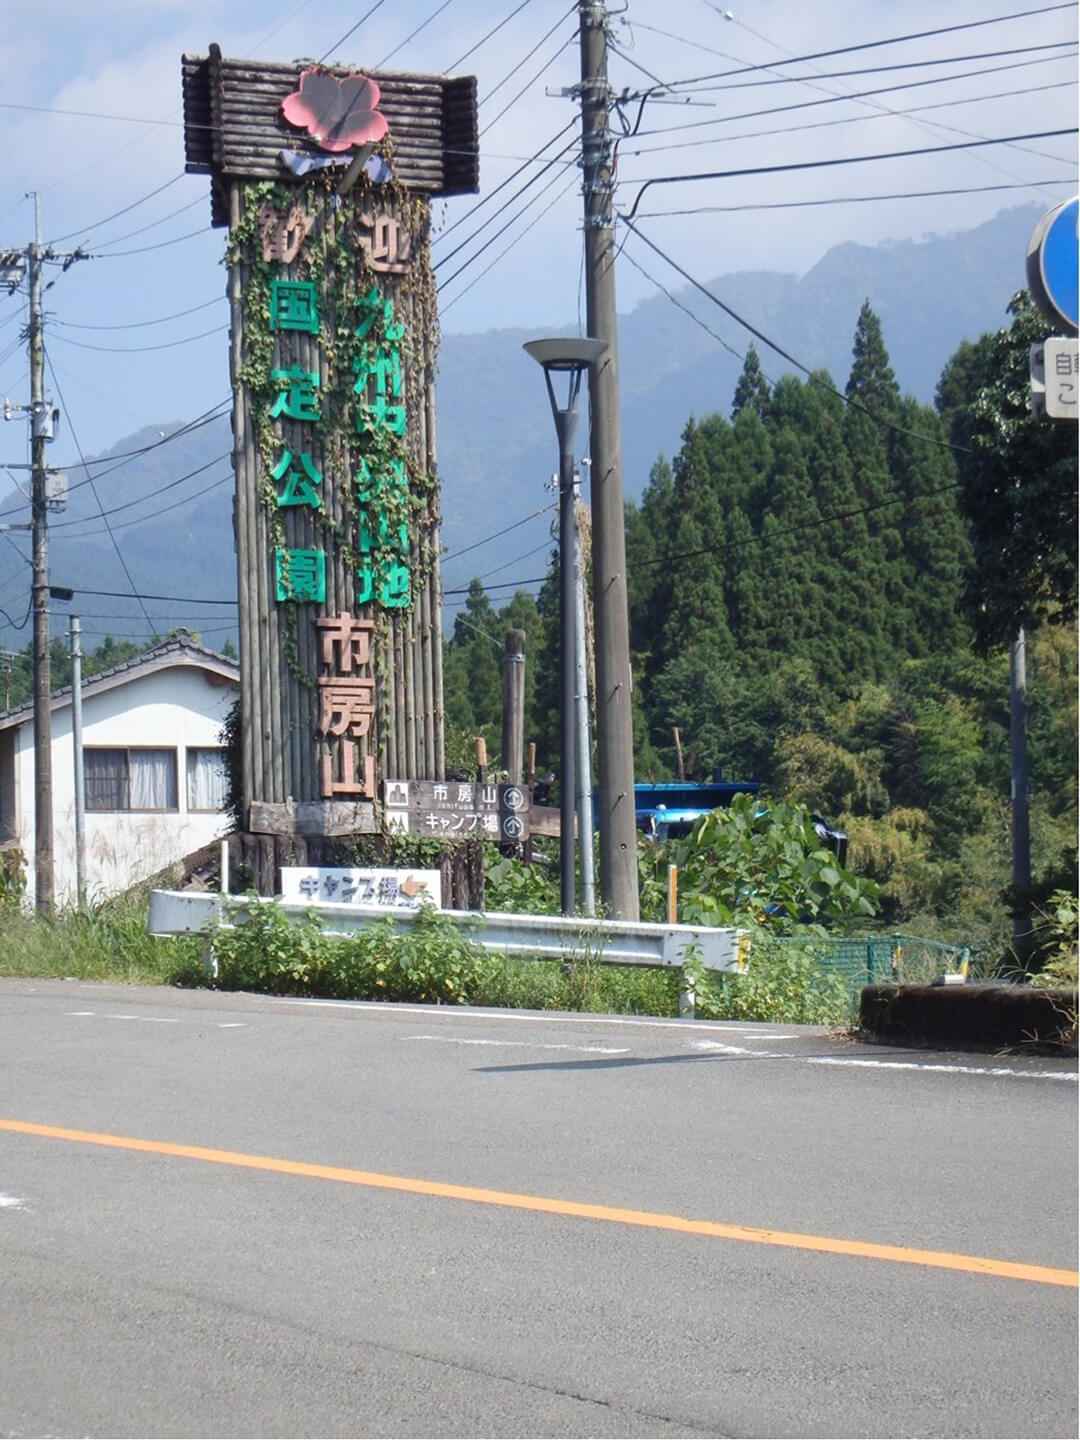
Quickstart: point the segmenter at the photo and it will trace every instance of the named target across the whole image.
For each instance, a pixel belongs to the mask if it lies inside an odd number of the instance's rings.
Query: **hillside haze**
[[[171,600],[136,602],[85,593],[103,590],[221,600],[235,597],[228,419],[218,419],[126,462],[122,458],[180,427],[164,423],[122,439],[111,449],[118,468],[97,467],[93,486],[74,468],[67,512],[53,517],[50,542],[51,580],[81,592],[73,603],[92,649],[107,631],[124,639],[186,623],[214,647],[237,634],[232,610]],[[834,247],[803,277],[766,271],[721,275],[706,287],[810,368],[826,367],[842,389],[847,377],[856,318],[866,298],[880,318],[892,365],[901,387],[923,402],[931,401],[941,368],[960,342],[1005,325],[1008,298],[1023,285],[1026,243],[1041,210],[1034,206],[1009,210],[971,231],[871,247],[849,244]],[[543,573],[551,515],[544,514],[457,559],[454,554],[552,504],[548,483],[557,463],[555,432],[541,375],[520,347],[537,332],[507,329],[442,337],[438,386],[438,431],[448,616],[474,574],[493,586],[527,581]],[[727,411],[750,336],[705,296],[678,281],[661,261],[638,246],[634,255],[686,310],[660,292],[619,318],[624,482],[627,497],[639,496],[658,454],[673,455],[688,417]],[[29,599],[28,537],[13,535],[0,551],[0,647],[22,649],[30,637],[29,627],[17,629]],[[0,498],[1,520],[26,521],[28,508],[15,490]],[[792,367],[758,340],[762,368],[772,380]],[[98,514],[108,511],[128,575]],[[549,333],[575,333],[577,325],[555,317]],[[583,414],[577,450],[587,452],[587,422]],[[54,630],[66,624],[59,604]]]

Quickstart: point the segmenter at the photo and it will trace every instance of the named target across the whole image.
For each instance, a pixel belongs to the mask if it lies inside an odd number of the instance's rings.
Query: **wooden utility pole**
[[[601,894],[612,917],[627,920],[639,919],[628,612],[617,355],[617,321],[614,278],[613,175],[608,124],[607,13],[602,0],[579,0],[581,66],[582,147],[587,334],[608,345],[603,357],[590,367],[591,433],[590,437],[596,684],[596,714]]]
[[[518,628],[506,631],[503,667],[503,694],[501,763],[510,783],[520,785],[523,779],[525,686],[525,655],[526,633]]]
[[[29,333],[31,400],[33,662],[35,827],[35,905],[39,914],[51,915],[54,905],[54,886],[51,739],[51,688],[46,475],[46,443],[49,421],[44,390],[45,359],[43,329],[40,197],[35,194],[35,238],[29,249],[29,284],[30,292]]]

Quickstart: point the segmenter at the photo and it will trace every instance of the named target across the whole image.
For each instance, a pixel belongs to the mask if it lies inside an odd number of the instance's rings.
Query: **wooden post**
[[[487,766],[488,762],[486,741],[483,736],[476,736],[475,741],[475,750],[477,769],[477,781],[483,785],[487,780]]]
[[[673,727],[673,734],[676,751],[677,777],[680,782],[685,781],[685,769],[683,753],[679,728]]]
[[[506,632],[503,666],[503,696],[501,762],[510,783],[521,784],[523,775],[525,685],[525,655],[526,633],[519,629],[511,629]]]

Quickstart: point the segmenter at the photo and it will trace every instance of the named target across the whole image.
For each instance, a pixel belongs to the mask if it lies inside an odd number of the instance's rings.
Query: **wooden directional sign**
[[[385,826],[388,831],[450,840],[474,837],[506,842],[520,842],[529,835],[530,796],[527,789],[519,785],[447,781],[386,780],[384,787]]]

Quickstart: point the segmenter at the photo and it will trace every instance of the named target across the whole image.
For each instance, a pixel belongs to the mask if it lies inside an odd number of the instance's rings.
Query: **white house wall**
[[[221,728],[239,688],[193,665],[174,665],[83,699],[83,747],[137,747],[168,748],[177,750],[177,812],[86,812],[86,890],[90,901],[121,892],[224,834],[228,823],[223,813],[187,812],[186,748],[219,748]],[[52,711],[52,758],[55,896],[58,906],[75,902],[76,886],[72,713],[70,702]],[[15,783],[21,845],[27,860],[27,899],[32,901],[34,893],[33,863],[35,842],[33,722],[29,720],[19,728],[16,744]]]

